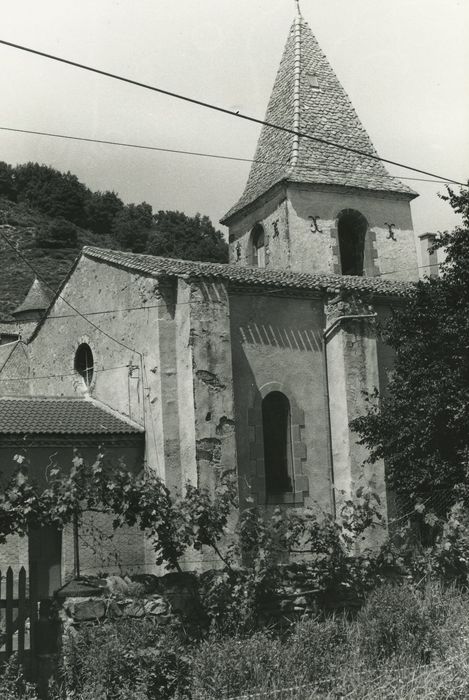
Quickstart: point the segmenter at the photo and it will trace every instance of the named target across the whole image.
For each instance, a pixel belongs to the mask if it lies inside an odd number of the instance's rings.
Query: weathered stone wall
[[[344,303],[335,297],[326,307],[328,330],[326,348],[330,409],[335,492],[337,505],[344,498],[351,498],[362,480],[372,482],[380,499],[383,518],[387,516],[387,502],[384,463],[380,460],[372,465],[366,464],[368,452],[364,446],[359,444],[359,436],[350,429],[350,421],[367,413],[367,403],[365,393],[384,388],[392,357],[382,345],[378,348],[377,319],[389,312],[386,306],[381,306],[378,313],[376,309],[358,298]],[[362,318],[346,318],[354,315],[362,315]],[[376,318],[365,318],[376,313]]]
[[[290,251],[288,236],[288,212],[285,192],[285,188],[280,187],[272,197],[265,201],[261,200],[258,206],[230,226],[230,242],[229,246],[230,262],[248,266],[252,265],[252,240],[251,231],[258,222],[263,225],[265,236],[266,266],[278,268],[289,267],[288,263]]]
[[[265,473],[264,469],[261,400],[270,391],[282,391],[289,399],[291,410],[293,462],[295,473],[295,494],[286,494],[287,506],[311,505],[315,502],[328,511],[331,507],[331,492],[325,383],[322,349],[322,331],[324,327],[323,305],[319,298],[301,298],[275,296],[267,293],[239,294],[231,296],[231,319],[236,432],[240,486],[245,496],[248,482],[259,503],[265,503]]]
[[[384,275],[387,279],[418,280],[417,248],[414,234],[409,200],[392,195],[351,189],[289,184],[287,189],[279,187],[270,199],[261,199],[258,205],[233,222],[230,228],[230,261],[245,265],[252,265],[251,231],[257,222],[264,226],[266,246],[266,267],[314,273],[341,273],[337,224],[339,213],[346,209],[358,210],[366,219],[369,225],[365,243],[364,267],[366,276]]]
[[[29,367],[28,346],[22,342],[4,344],[0,348],[0,396],[28,396],[30,388],[28,379],[29,375]]]
[[[304,186],[288,186],[288,206],[289,236],[291,243],[291,267],[296,270],[315,273],[340,273],[340,265],[337,226],[337,218],[340,212],[346,209],[358,210],[368,221],[368,229],[365,256],[365,275],[372,276],[378,274],[385,275],[387,279],[418,280],[417,255],[409,201],[392,196],[387,196],[376,193],[347,190],[336,192],[328,190],[323,191]],[[311,217],[318,217],[317,225],[321,232],[313,231],[314,225]],[[393,233],[395,240],[389,237],[389,230],[387,224],[394,224]]]

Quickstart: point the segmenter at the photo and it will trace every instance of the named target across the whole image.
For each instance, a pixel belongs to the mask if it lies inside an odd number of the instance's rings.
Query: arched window
[[[262,401],[262,410],[266,491],[266,496],[293,491],[292,478],[291,434],[290,415],[290,405],[286,396],[280,392],[275,391],[268,394]]]
[[[341,270],[343,275],[354,275],[363,276],[364,272],[364,263],[365,239],[368,227],[367,221],[361,213],[355,210],[347,209],[339,214],[338,223],[338,230]]]
[[[94,371],[94,361],[92,352],[90,346],[85,343],[81,343],[78,348],[75,355],[75,361],[74,365],[75,369],[83,379],[86,385],[89,387],[93,381]]]
[[[261,224],[256,224],[253,229],[251,234],[252,246],[252,262],[253,266],[260,267],[265,267],[265,238],[264,229]]]

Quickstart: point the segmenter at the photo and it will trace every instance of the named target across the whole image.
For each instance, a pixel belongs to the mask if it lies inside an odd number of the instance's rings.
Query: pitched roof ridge
[[[294,22],[294,60],[293,91],[293,120],[292,129],[296,132],[293,136],[292,147],[289,167],[287,171],[287,175],[291,175],[298,162],[299,152],[299,145],[300,137],[298,133],[300,129],[301,106],[300,102],[301,98],[301,38],[302,18],[300,12],[299,3],[298,6],[298,14]]]
[[[165,258],[150,255],[88,247],[82,251],[92,259],[133,271],[156,277],[162,276],[177,277],[185,279],[202,277],[217,278],[236,285],[286,288],[299,290],[304,289],[312,290],[339,289],[339,288],[380,294],[405,294],[413,284],[409,281],[392,279],[386,280],[379,277],[353,276],[346,276],[333,273],[315,273],[272,268],[263,268],[243,266],[234,263],[228,264]]]

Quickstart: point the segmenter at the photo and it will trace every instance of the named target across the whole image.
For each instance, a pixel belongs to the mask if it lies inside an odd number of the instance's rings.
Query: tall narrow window
[[[359,212],[351,209],[347,209],[340,213],[338,220],[338,231],[340,255],[341,271],[343,275],[352,275],[363,276],[364,272],[364,263],[365,239],[368,227],[368,224],[364,216]]]
[[[81,343],[78,348],[75,355],[75,369],[81,376],[88,387],[91,385],[94,373],[94,361],[92,351],[88,344],[84,343]]]
[[[290,405],[286,396],[280,392],[274,391],[269,394],[263,399],[262,408],[266,489],[267,496],[293,491],[291,475],[291,440],[290,417]]]
[[[265,267],[265,238],[264,229],[261,224],[256,224],[252,231],[252,262],[253,266],[260,267]]]

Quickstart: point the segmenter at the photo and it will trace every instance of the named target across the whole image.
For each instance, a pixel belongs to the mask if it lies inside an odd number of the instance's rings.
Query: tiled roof
[[[412,285],[407,282],[388,280],[378,277],[345,276],[332,274],[311,274],[279,269],[271,269],[204,262],[198,262],[89,247],[83,247],[83,254],[92,259],[112,264],[127,270],[155,277],[210,278],[226,281],[231,286],[249,286],[265,288],[323,291],[330,290],[348,290],[371,293],[377,295],[406,297],[409,293]]]
[[[274,85],[265,118],[268,122],[376,155],[374,147],[350,101],[307,23],[298,16],[292,25]],[[418,195],[396,178],[391,178],[382,162],[314,141],[264,126],[261,131],[254,159],[243,195],[237,203],[223,218],[222,222],[255,200],[278,182],[285,180],[290,182],[335,185],[402,194],[411,198]],[[317,88],[310,83],[317,80]]]
[[[69,398],[38,398],[34,397],[20,398],[7,397],[0,399],[0,433],[7,434],[127,434],[136,434],[143,433],[143,429],[123,417],[118,417],[108,409],[90,400]]]
[[[41,281],[36,278],[35,279],[24,300],[13,312],[13,315],[30,311],[39,311],[47,309],[51,301],[53,294]]]

